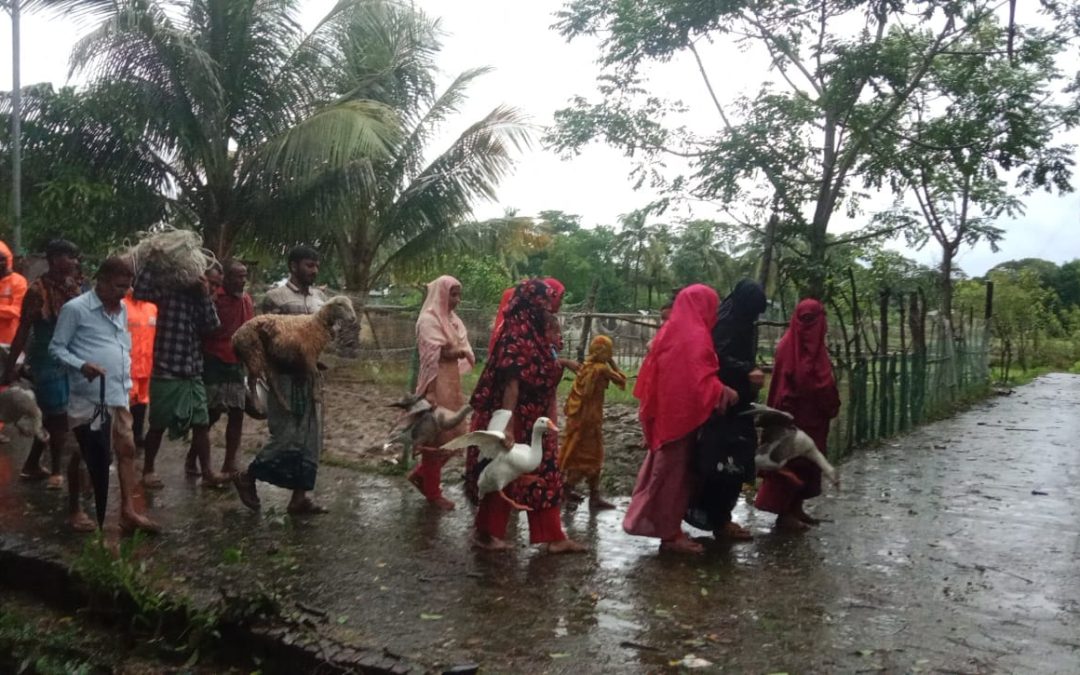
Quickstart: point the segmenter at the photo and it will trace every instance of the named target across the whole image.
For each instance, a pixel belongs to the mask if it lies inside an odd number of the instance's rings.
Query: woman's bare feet
[[[232,481],[232,477],[228,474],[214,473],[202,474],[201,484],[206,487],[219,488],[226,485]]]
[[[747,528],[730,521],[721,528],[713,532],[716,539],[727,539],[734,542],[745,542],[753,540],[753,534]]]
[[[120,528],[123,533],[128,534],[132,534],[137,530],[153,534],[161,533],[162,527],[154,521],[140,514],[134,512],[126,513],[122,512],[120,516]]]
[[[430,499],[429,503],[443,510],[448,511],[455,510],[455,503],[441,496],[434,499]]]
[[[551,554],[583,553],[588,551],[588,546],[570,539],[565,539],[561,541],[549,543],[547,546],[547,552]]]
[[[704,547],[700,544],[692,540],[684,533],[680,533],[680,535],[672,539],[662,540],[660,544],[660,551],[677,553],[699,555],[704,553]]]
[[[152,490],[162,489],[164,485],[163,481],[154,473],[144,473],[141,482],[144,488]]]
[[[823,521],[808,514],[800,507],[792,512],[800,521],[809,525],[818,525]]]
[[[286,510],[291,515],[318,515],[328,513],[330,510],[318,504],[308,497],[291,501]]]
[[[62,474],[53,474],[48,477],[46,484],[46,489],[51,490],[61,490],[64,486],[65,481]]]
[[[68,520],[70,526],[75,532],[84,533],[93,532],[97,530],[97,525],[84,511],[80,510],[70,514]]]
[[[248,472],[240,472],[233,476],[233,483],[237,490],[240,500],[244,505],[253,510],[258,510],[261,505],[257,492],[255,480]]]
[[[617,508],[614,504],[608,501],[598,494],[592,494],[589,499],[589,508],[595,510],[607,510]]]
[[[809,530],[809,525],[801,520],[795,513],[788,513],[779,516],[776,521],[776,529],[792,532],[803,532]]]
[[[419,472],[419,466],[417,466],[407,474],[407,480],[423,495],[423,479]]]
[[[485,535],[478,533],[474,533],[472,539],[472,545],[477,548],[488,551],[495,551],[499,552],[509,550],[513,547],[509,543],[501,539],[489,535]]]
[[[34,466],[24,467],[21,471],[20,478],[25,481],[38,481],[48,479],[51,475],[49,471],[39,466]]]

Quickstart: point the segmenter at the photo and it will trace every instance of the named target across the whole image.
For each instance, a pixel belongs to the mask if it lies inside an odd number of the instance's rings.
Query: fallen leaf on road
[[[440,614],[425,613],[421,613],[420,616],[421,619],[430,621],[441,620],[444,616]]]

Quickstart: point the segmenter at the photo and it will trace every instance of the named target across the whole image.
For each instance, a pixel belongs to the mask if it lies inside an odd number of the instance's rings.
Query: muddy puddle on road
[[[405,481],[328,467],[320,474],[318,493],[334,513],[301,522],[284,516],[285,492],[261,487],[265,510],[259,515],[245,511],[232,493],[203,489],[184,481],[178,452],[166,457],[169,486],[149,502],[171,530],[147,546],[146,558],[159,583],[211,601],[219,590],[277,593],[285,605],[315,608],[313,619],[321,631],[364,646],[385,648],[436,668],[476,662],[488,673],[640,673],[684,669],[741,673],[1080,672],[1080,447],[1080,377],[1051,376],[858,456],[843,465],[843,492],[829,492],[810,507],[829,521],[801,537],[771,533],[772,517],[741,503],[735,518],[753,529],[757,539],[747,544],[710,543],[705,557],[658,555],[655,542],[627,536],[620,530],[626,497],[615,511],[591,513],[585,507],[567,509],[564,520],[569,536],[589,543],[589,554],[553,557],[528,546],[524,515],[512,529],[518,548],[505,555],[475,552],[466,544],[473,512],[455,485],[447,493],[459,506],[448,514],[429,509]],[[54,512],[60,496],[17,486],[0,499],[0,526],[43,537],[47,544],[66,545]]]

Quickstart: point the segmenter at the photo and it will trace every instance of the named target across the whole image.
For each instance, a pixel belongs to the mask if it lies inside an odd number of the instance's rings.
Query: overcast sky
[[[588,40],[566,44],[550,27],[563,0],[508,1],[504,0],[418,0],[417,4],[441,20],[446,36],[440,64],[447,79],[466,68],[493,65],[495,71],[476,82],[458,123],[447,126],[445,142],[499,104],[509,104],[524,110],[538,126],[550,124],[553,113],[577,93],[595,99],[596,49]],[[581,215],[586,225],[614,224],[617,216],[647,204],[655,196],[647,191],[635,191],[627,176],[630,164],[619,151],[601,146],[590,147],[578,157],[565,162],[537,144],[521,157],[516,173],[501,186],[498,202],[477,205],[478,219],[499,215],[507,208],[517,209],[521,215],[534,215],[541,210],[554,209]],[[960,266],[975,276],[1003,260],[1038,256],[1058,262],[1080,258],[1080,195],[1060,197],[1040,194],[1029,197],[1025,216],[998,224],[1008,232],[1000,253],[994,254],[985,244],[960,254]],[[22,84],[50,81],[58,85],[66,83],[69,52],[81,29],[70,22],[40,14],[23,17]],[[691,106],[688,121],[713,127],[712,109],[695,68],[683,58],[654,69],[654,90],[660,95],[680,98]],[[761,59],[718,44],[706,54],[722,99],[754,89],[768,74]],[[11,89],[10,24],[5,15],[0,32],[0,88]],[[303,21],[311,26],[335,5],[336,0],[309,0],[304,5]],[[689,216],[712,216],[713,208],[682,204],[664,217],[669,221]],[[929,265],[939,259],[931,246],[919,252],[909,251],[899,241],[895,247]],[[836,232],[862,224],[848,222],[837,213]],[[1078,144],[1080,133],[1071,133],[1067,140]],[[883,196],[877,205],[890,202]]]

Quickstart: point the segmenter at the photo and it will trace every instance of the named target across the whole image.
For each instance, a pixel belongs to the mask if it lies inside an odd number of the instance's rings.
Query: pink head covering
[[[469,343],[466,328],[458,316],[450,308],[450,293],[453,288],[461,286],[460,282],[453,277],[444,274],[427,285],[427,294],[416,324],[417,338],[420,365],[416,393],[422,395],[437,376],[442,347],[447,345],[467,351],[465,358],[459,359],[459,369],[461,373],[469,372],[475,362],[475,357]]]

